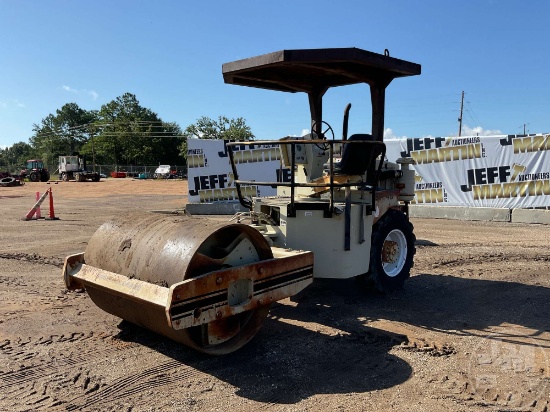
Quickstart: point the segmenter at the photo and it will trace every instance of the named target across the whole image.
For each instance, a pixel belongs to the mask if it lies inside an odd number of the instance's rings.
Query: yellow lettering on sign
[[[206,203],[220,201],[233,201],[238,200],[238,193],[236,188],[232,187],[231,188],[215,189],[203,190],[199,190],[199,203]],[[256,197],[258,192],[257,191],[257,186],[243,186],[241,189],[242,195],[245,197]]]
[[[415,160],[416,164],[420,164],[444,162],[450,161],[472,159],[482,157],[483,149],[481,143],[471,144],[450,147],[446,147],[416,151],[411,151],[411,157]]]
[[[196,154],[194,155],[188,155],[187,158],[187,163],[189,168],[204,167],[205,165],[205,158],[203,154]]]
[[[537,151],[550,150],[550,135],[541,136],[535,136],[523,138],[519,138],[513,139],[514,154],[520,153],[524,153],[533,152]]]
[[[544,180],[525,181],[519,183],[515,182],[483,185],[476,185],[472,186],[473,196],[474,200],[518,197],[550,195],[550,179]]]
[[[411,203],[433,203],[444,202],[444,188],[434,189],[419,190],[415,191],[415,196],[416,194],[415,200]]]

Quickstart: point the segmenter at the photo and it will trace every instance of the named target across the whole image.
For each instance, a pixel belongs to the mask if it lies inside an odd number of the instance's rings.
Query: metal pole
[[[462,91],[461,100],[460,115],[458,119],[459,122],[459,126],[458,137],[462,136],[461,135],[462,127],[463,109],[464,95],[464,91]]]
[[[93,125],[90,130],[90,133],[92,145],[92,151],[93,171],[95,174],[96,170],[96,164],[95,153],[94,136],[94,132]]]

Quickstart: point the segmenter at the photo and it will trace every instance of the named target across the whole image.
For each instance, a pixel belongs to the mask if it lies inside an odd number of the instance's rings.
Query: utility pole
[[[94,129],[93,124],[90,128],[90,135],[92,146],[92,154],[93,170],[94,174],[96,171],[96,164],[95,155],[94,136]]]
[[[458,119],[459,123],[459,127],[458,136],[459,138],[461,135],[462,127],[463,111],[464,93],[464,91],[462,91],[461,99],[460,114],[459,118]]]

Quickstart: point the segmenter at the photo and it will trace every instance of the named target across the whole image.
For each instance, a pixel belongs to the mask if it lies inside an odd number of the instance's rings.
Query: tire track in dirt
[[[445,375],[429,381],[430,382],[440,387],[443,394],[442,398],[450,398],[467,407],[480,406],[487,408],[495,408],[499,410],[543,412],[548,412],[550,406],[547,400],[544,393],[536,393],[533,391],[524,392],[520,387],[514,390],[507,390],[497,387],[486,387],[476,388],[472,381],[476,380],[464,372],[456,376],[451,376]]]
[[[9,371],[0,373],[0,388],[3,404],[11,404],[14,409],[25,405],[22,410],[48,410],[66,403],[67,392],[73,391],[85,395],[96,391],[105,385],[101,377],[95,377],[86,365],[102,362],[106,359],[111,359],[123,351],[138,346],[137,343],[121,341],[109,334],[102,334],[74,332],[64,335],[52,335],[26,340],[19,339],[15,341],[6,340],[0,344],[0,353],[9,355],[11,360],[14,355],[24,356],[26,362],[38,360],[38,364],[24,367],[16,371]],[[68,352],[56,350],[57,359],[51,360],[38,359],[45,356],[39,352],[38,346],[48,346],[54,344],[58,349],[61,345],[70,344]],[[84,350],[78,346],[79,342],[91,348]]]
[[[66,357],[56,359],[52,361],[46,361],[37,365],[28,366],[16,371],[0,372],[0,389],[36,380],[42,377],[59,371],[60,367],[86,364],[95,361],[99,358],[104,357],[109,357],[129,347],[138,346],[132,342],[124,345],[111,346],[98,353],[98,345],[91,345],[92,349],[85,350],[75,349],[76,354],[68,353]],[[40,355],[38,353],[30,351],[34,347],[41,345],[49,345],[55,343],[76,343],[91,339],[100,340],[104,340],[109,338],[113,339],[112,335],[104,336],[106,335],[95,336],[94,331],[87,334],[79,332],[75,332],[65,335],[52,335],[45,337],[40,337],[34,340],[30,339],[26,341],[19,339],[14,342],[7,340],[0,343],[0,350],[11,358],[18,361],[25,360],[30,360]],[[29,351],[18,350],[25,347],[29,347]]]
[[[0,343],[0,353],[8,355],[11,360],[20,361],[28,360],[38,356],[37,352],[32,352],[31,349],[41,345],[49,345],[55,343],[62,343],[67,342],[72,343],[94,338],[94,333],[90,332],[87,334],[80,332],[73,332],[66,335],[50,335],[46,337],[42,336],[33,341],[31,337],[26,341],[20,338],[13,342],[7,339]],[[78,363],[80,359],[84,359],[93,353],[91,349],[88,353],[79,351],[77,355],[56,360],[55,362],[49,361],[39,367],[47,369],[55,369],[60,365],[69,365],[73,363]],[[15,372],[11,371],[0,373],[0,390],[4,385],[1,383],[8,382],[13,382],[18,383],[18,376],[22,374],[25,375],[27,369],[33,367],[27,367]],[[19,350],[22,348],[26,349],[28,346],[28,350]]]
[[[108,405],[150,389],[173,384],[180,386],[189,380],[205,373],[204,369],[200,370],[187,366],[179,361],[174,360],[156,366],[118,380],[115,384],[107,385],[97,389],[91,396],[85,398],[83,402],[76,402],[83,397],[81,396],[76,397],[67,402],[66,409],[70,411],[85,409],[102,405]]]
[[[483,253],[479,255],[471,255],[463,256],[452,259],[446,259],[434,262],[432,265],[433,268],[445,267],[446,266],[452,267],[459,266],[464,266],[468,264],[476,264],[483,263],[487,264],[505,261],[517,263],[532,263],[533,261],[540,262],[550,262],[550,256],[541,255],[527,259],[524,254],[516,253],[518,254],[513,254],[501,252],[495,253]]]
[[[453,355],[455,363],[470,367],[457,372],[449,373],[444,369],[438,374],[435,369],[431,371],[432,376],[427,382],[428,384],[440,388],[440,394],[434,399],[451,399],[458,404],[469,408],[480,407],[498,410],[545,412],[549,412],[548,391],[550,384],[550,377],[547,367],[547,360],[544,355],[542,348],[521,347],[521,343],[516,341],[512,342],[502,339],[487,339],[484,343],[460,352],[456,351],[453,346],[437,344],[416,340],[399,346],[399,350],[417,353],[422,356],[434,356],[448,358]],[[501,381],[503,371],[507,371],[509,381]],[[531,356],[524,351],[532,352]]]
[[[52,265],[57,267],[62,268],[64,264],[64,260],[58,257],[46,257],[39,255],[35,253],[31,254],[25,253],[0,253],[0,259],[16,260],[39,264]]]

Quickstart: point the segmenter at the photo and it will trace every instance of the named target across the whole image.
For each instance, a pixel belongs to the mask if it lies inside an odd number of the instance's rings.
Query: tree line
[[[221,115],[216,121],[207,117],[202,117],[184,129],[174,122],[165,122],[152,110],[141,106],[135,95],[128,92],[104,105],[98,110],[84,110],[75,103],[68,103],[33,126],[33,133],[28,143],[20,142],[0,151],[0,171],[18,172],[28,159],[39,158],[52,168],[56,169],[58,156],[78,154],[86,156],[89,164],[93,160],[96,164],[133,165],[172,164],[186,165],[187,140],[192,138],[238,140],[254,140],[254,135],[243,118],[231,119]]]

